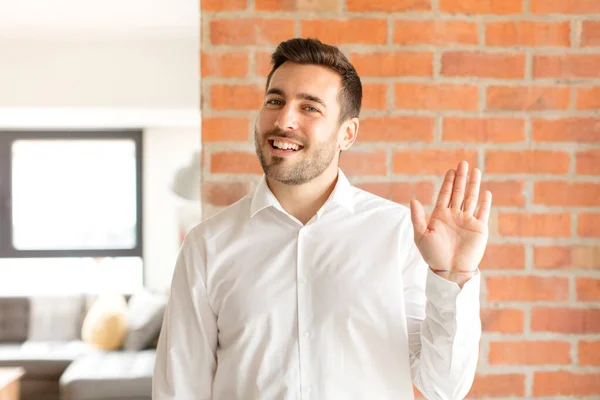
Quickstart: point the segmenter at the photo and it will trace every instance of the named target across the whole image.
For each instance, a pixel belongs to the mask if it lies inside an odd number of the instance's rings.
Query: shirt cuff
[[[461,289],[457,283],[448,280],[438,275],[429,268],[428,269],[426,285],[426,296],[428,301],[434,306],[439,309],[454,310],[464,304],[468,307],[470,305],[478,305],[479,301],[481,281],[481,275],[478,268],[471,278],[465,283]]]

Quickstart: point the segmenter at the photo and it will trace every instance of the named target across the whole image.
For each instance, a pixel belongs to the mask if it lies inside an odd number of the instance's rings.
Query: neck
[[[267,178],[267,184],[285,211],[297,218],[302,224],[306,224],[317,212],[327,200],[335,187],[338,176],[338,169],[330,167],[319,176],[311,181],[301,185],[289,185],[279,182]]]

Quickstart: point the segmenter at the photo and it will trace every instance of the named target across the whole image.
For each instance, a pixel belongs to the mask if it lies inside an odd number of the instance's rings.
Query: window
[[[134,270],[140,270],[139,279],[143,281],[142,258],[142,132],[138,130],[112,131],[5,131],[0,134],[0,268],[6,265],[6,259],[11,259],[11,265],[27,269],[26,265],[40,265],[56,266],[71,271],[84,265],[109,269],[124,263],[135,266]]]

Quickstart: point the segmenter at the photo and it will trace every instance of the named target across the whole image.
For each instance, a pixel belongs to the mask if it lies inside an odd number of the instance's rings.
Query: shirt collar
[[[353,198],[351,188],[352,186],[342,170],[338,167],[338,177],[334,189],[329,198],[317,213],[319,217],[325,209],[332,205],[339,205],[351,212],[355,211],[354,210]],[[260,211],[271,206],[285,212],[280,203],[269,188],[266,181],[266,176],[263,174],[253,194],[251,204],[251,217],[253,217]]]

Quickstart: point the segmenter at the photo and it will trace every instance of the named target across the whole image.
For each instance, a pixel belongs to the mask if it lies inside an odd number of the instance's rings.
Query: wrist
[[[476,274],[478,270],[477,269],[460,271],[461,270],[453,270],[437,269],[430,267],[433,272],[439,276],[447,280],[458,284],[460,288]]]

